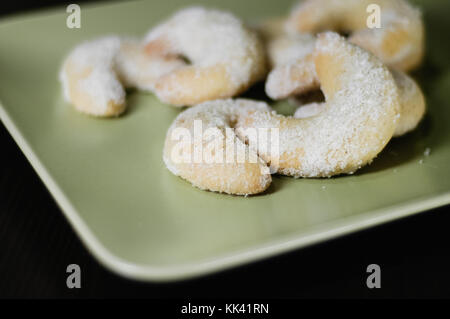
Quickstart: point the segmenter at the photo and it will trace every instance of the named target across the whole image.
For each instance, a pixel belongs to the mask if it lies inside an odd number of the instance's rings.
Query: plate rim
[[[95,235],[79,215],[70,200],[58,185],[57,181],[53,178],[20,131],[8,113],[2,102],[0,100],[0,119],[58,205],[77,235],[91,254],[104,266],[111,271],[127,278],[137,280],[165,282],[193,278],[250,263],[342,236],[379,225],[405,217],[420,213],[433,208],[450,204],[450,191],[389,206],[376,210],[369,210],[356,215],[341,218],[312,227],[301,235],[294,233],[257,246],[253,248],[230,253],[207,260],[173,266],[151,266],[129,262],[119,257],[108,250]],[[371,217],[367,217],[370,213]]]
[[[168,266],[152,266],[130,262],[112,253],[97,237],[79,215],[69,198],[59,186],[58,182],[54,179],[10,116],[7,109],[0,99],[0,119],[51,195],[83,244],[98,262],[111,271],[117,274],[130,279],[157,282],[166,282],[189,279],[236,267],[268,258],[312,245],[407,217],[438,207],[450,204],[450,191],[430,195],[405,201],[395,205],[388,205],[380,209],[364,211],[354,215],[333,220],[313,226],[306,231],[296,232],[270,240],[264,243],[195,262]],[[3,16],[0,20],[0,27],[12,23],[20,23],[27,19],[56,14],[62,6],[52,6],[48,8],[10,15]],[[103,4],[91,3],[84,3],[85,9],[122,5],[127,2],[115,2]]]

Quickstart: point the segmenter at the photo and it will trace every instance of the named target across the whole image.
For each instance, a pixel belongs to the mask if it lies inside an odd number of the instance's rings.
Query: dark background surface
[[[47,190],[2,124],[0,126],[0,297],[15,298],[145,297],[154,298],[290,298],[338,298],[419,297],[450,298],[450,205],[395,222],[260,262],[194,280],[167,284],[149,284],[132,281],[116,276],[98,264],[82,245]],[[58,4],[68,5],[68,1],[46,1],[1,3],[0,16]],[[369,290],[366,286],[366,266],[373,263],[380,264],[382,272],[382,289]],[[66,285],[66,266],[73,263],[80,265],[82,273],[82,289],[68,289]],[[86,1],[76,1],[81,4]]]

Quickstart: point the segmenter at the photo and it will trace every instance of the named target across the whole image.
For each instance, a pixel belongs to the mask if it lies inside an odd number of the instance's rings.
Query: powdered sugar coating
[[[170,55],[182,55],[192,63],[183,70],[168,75],[160,80],[157,86],[156,93],[163,101],[176,105],[190,105],[213,99],[233,96],[243,91],[250,85],[264,76],[266,68],[264,48],[256,33],[245,26],[240,20],[230,13],[201,7],[193,7],[179,11],[166,21],[150,31],[145,38],[148,51]]]
[[[400,105],[401,105],[399,118],[395,132],[393,137],[399,137],[415,129],[424,116],[426,109],[426,105],[424,96],[419,86],[410,76],[403,72],[395,70],[391,70],[398,92]],[[277,91],[282,92],[288,88],[292,88],[289,92],[299,92],[303,93],[320,88],[319,80],[316,73],[305,71],[302,81],[294,81]],[[294,118],[305,118],[317,115],[324,110],[324,103],[312,103],[306,105],[302,105],[295,111]],[[310,60],[304,59],[302,63],[298,62],[297,67],[308,68],[315,68],[314,61]],[[314,79],[310,78],[314,76]]]
[[[314,48],[311,49],[311,43],[315,44],[316,38],[310,35],[304,34],[293,36],[286,35],[276,38],[269,43],[269,55],[275,67],[269,74],[266,83],[266,93],[273,99],[280,99],[309,92],[320,88],[320,83],[315,70],[314,60],[312,55]],[[392,74],[397,87],[401,106],[400,117],[394,135],[396,137],[401,136],[415,129],[423,117],[426,109],[425,100],[422,91],[416,82],[409,76],[403,72],[391,68]],[[313,103],[309,105],[299,107],[293,117],[302,118],[318,115],[323,109],[322,104]]]
[[[290,35],[284,34],[269,40],[267,44],[270,61],[273,68],[268,75],[265,86],[265,90],[268,96],[275,100],[282,99],[295,94],[300,94],[317,86],[315,67],[314,67],[312,55],[315,45],[316,38],[312,35],[308,34],[302,34]]]
[[[284,34],[274,38],[268,42],[267,47],[269,59],[272,66],[275,67],[284,65],[294,63],[299,59],[301,59],[309,55],[314,51],[316,39],[314,35],[306,33],[301,34]]]
[[[256,112],[254,116],[244,122],[238,123],[237,128],[256,127],[280,128],[280,159],[278,173],[298,177],[326,177],[344,173],[352,173],[372,160],[384,147],[392,137],[398,120],[400,108],[397,91],[392,75],[380,61],[368,52],[347,42],[343,37],[331,32],[320,35],[314,53],[316,69],[326,100],[325,110],[313,117],[305,119],[297,119],[276,114],[275,112]],[[266,149],[258,148],[259,155],[268,162],[272,160]],[[244,136],[251,141],[252,136]]]
[[[357,44],[376,55],[389,66],[405,71],[411,70],[420,64],[423,56],[424,47],[424,33],[421,12],[404,0],[306,0],[299,3],[294,7],[285,27],[292,32],[318,32],[328,30],[350,32],[350,42]],[[366,11],[369,5],[374,4],[380,7],[381,28],[369,28],[366,21],[370,14]]]
[[[200,189],[231,194],[242,195],[256,194],[264,191],[271,184],[271,176],[266,163],[240,139],[236,135],[233,128],[236,122],[256,111],[267,111],[271,109],[265,103],[242,99],[233,100],[227,99],[206,102],[188,109],[178,115],[167,132],[163,155],[164,162],[169,170],[174,174],[187,180]],[[196,161],[194,155],[197,148],[206,149],[207,145],[212,143],[220,143],[223,156],[219,162],[210,163],[206,162],[203,157]],[[195,121],[201,121],[202,133],[210,129],[215,129],[220,133],[212,140],[196,139]],[[177,131],[181,129],[186,129],[190,137],[185,139],[177,138]],[[227,149],[230,145],[234,146],[234,155],[230,161],[225,159]],[[177,161],[177,150],[182,150],[184,156],[188,156],[186,161]],[[246,159],[241,162],[237,159]],[[255,161],[250,161],[253,156]]]
[[[71,94],[71,86],[75,86],[72,90],[83,92],[89,97],[89,100],[94,100],[97,102],[92,104],[92,114],[99,115],[107,112],[110,104],[121,105],[125,103],[125,92],[122,86],[118,80],[113,68],[114,64],[114,58],[120,50],[120,37],[110,36],[93,41],[82,43],[73,50],[65,61],[60,73],[60,77],[63,87],[65,99],[69,102],[74,102],[72,97],[76,97]],[[72,85],[69,79],[72,73],[82,74]]]
[[[64,62],[60,72],[60,78],[63,88],[65,99],[73,104],[79,111],[97,116],[117,116],[125,110],[125,87],[136,87],[147,90],[152,90],[156,79],[182,65],[181,60],[146,55],[140,42],[134,39],[115,36],[108,36],[83,43],[74,48]]]

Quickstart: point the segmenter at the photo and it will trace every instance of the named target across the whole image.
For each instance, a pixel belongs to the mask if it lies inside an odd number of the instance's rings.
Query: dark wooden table
[[[450,206],[441,208],[385,225],[271,259],[195,280],[166,284],[146,284],[121,278],[104,269],[85,249],[65,219],[49,193],[2,124],[0,125],[0,297],[63,298],[92,297],[206,298],[225,297],[277,298],[352,297],[450,297]],[[66,285],[66,266],[73,263],[80,265],[82,273],[82,289],[68,289]],[[373,263],[380,264],[382,289],[369,290],[366,286],[366,266]],[[0,15],[36,7],[43,2],[18,2],[2,6]],[[63,1],[48,1],[44,4],[66,3]]]

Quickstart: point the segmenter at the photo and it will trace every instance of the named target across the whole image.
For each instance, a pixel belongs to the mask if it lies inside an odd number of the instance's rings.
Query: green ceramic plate
[[[141,35],[151,26],[186,4],[185,0],[172,1],[128,2],[97,6],[82,6],[81,29],[67,29],[65,8],[4,19],[0,24],[0,117],[54,197],[81,239],[97,259],[113,271],[132,278],[147,280],[165,280],[191,277],[227,268],[302,247],[449,203],[450,199],[450,79],[449,44],[439,37],[450,32],[450,20],[446,15],[450,6],[448,1],[422,1],[427,23],[428,41],[427,57],[423,68],[415,74],[425,90],[430,112],[419,129],[405,137],[393,140],[374,163],[354,175],[328,179],[296,179],[275,176],[272,186],[265,194],[248,198],[223,195],[199,190],[169,172],[162,163],[162,147],[167,128],[180,110],[162,104],[151,94],[132,92],[129,96],[129,112],[121,118],[105,120],[80,115],[63,102],[57,77],[60,64],[65,54],[78,42],[101,35],[115,33]],[[252,21],[285,13],[291,6],[290,1],[204,0],[197,3],[228,9]],[[282,112],[289,112],[288,104],[281,103],[275,107]],[[260,87],[248,94],[258,96]],[[431,151],[429,156],[424,155],[426,148]]]

